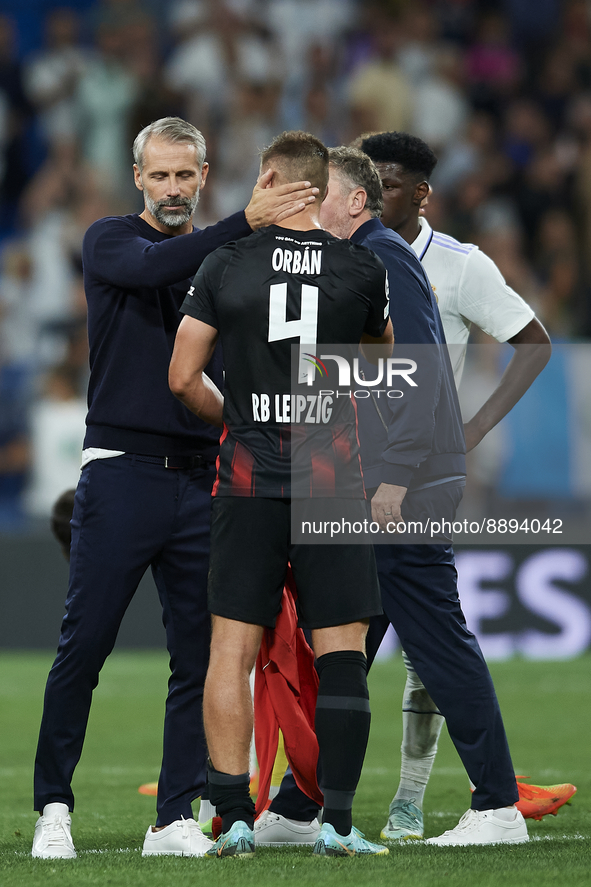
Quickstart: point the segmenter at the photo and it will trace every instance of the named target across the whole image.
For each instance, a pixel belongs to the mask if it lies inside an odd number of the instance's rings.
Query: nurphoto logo
[[[313,385],[316,367],[324,377],[330,375],[323,361],[334,361],[338,369],[338,388],[351,388],[351,375],[355,383],[363,387],[375,387],[385,382],[387,389],[393,388],[394,377],[402,377],[410,387],[418,387],[416,382],[410,377],[417,371],[417,362],[408,358],[379,358],[375,368],[376,378],[369,381],[365,376],[365,372],[360,367],[360,361],[357,357],[352,360],[352,370],[350,360],[346,357],[336,354],[322,354],[318,357],[312,354],[305,353],[304,357],[307,362],[312,364],[312,368],[307,370],[305,382],[308,386]],[[301,385],[304,380],[300,379]]]

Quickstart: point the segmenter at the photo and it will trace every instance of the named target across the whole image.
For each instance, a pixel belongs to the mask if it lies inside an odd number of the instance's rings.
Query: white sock
[[[422,808],[425,789],[428,782],[436,754],[439,736],[443,725],[444,719],[433,702],[413,668],[407,656],[403,652],[403,657],[407,671],[407,677],[403,699],[403,739],[401,749],[401,779],[394,799],[413,800],[417,807]]]
[[[516,818],[517,810],[515,806],[508,808],[506,807],[494,809],[493,813],[495,817],[503,821],[513,822]]]
[[[207,822],[211,819],[216,815],[216,809],[211,803],[208,799],[201,799],[199,813],[198,822],[203,823]]]

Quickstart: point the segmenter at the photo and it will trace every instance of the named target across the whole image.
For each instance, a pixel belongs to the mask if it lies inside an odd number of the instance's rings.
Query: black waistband
[[[92,423],[88,425],[83,448],[100,448],[120,451],[127,453],[158,455],[164,457],[170,454],[181,454],[185,457],[190,457],[197,453],[214,463],[219,451],[219,430],[204,425],[204,429],[210,430],[202,436],[196,435],[184,437],[164,435],[130,430],[104,425],[97,425]]]
[[[186,456],[179,455],[171,456],[157,456],[137,454],[127,454],[137,461],[160,465],[166,469],[179,470],[188,470],[198,468],[205,469],[214,464],[214,460],[209,460],[200,455]]]

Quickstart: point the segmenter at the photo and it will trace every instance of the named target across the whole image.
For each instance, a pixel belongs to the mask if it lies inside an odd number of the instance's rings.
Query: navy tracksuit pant
[[[490,674],[477,640],[466,626],[458,595],[454,554],[451,545],[375,546],[384,616],[372,619],[367,639],[368,662],[373,661],[389,623],[393,625],[403,647],[429,694],[446,720],[447,728],[469,777],[476,786],[472,799],[472,808],[483,810],[510,805],[518,800],[513,768],[498,702]]]
[[[403,647],[429,694],[446,720],[449,733],[470,778],[476,787],[472,797],[472,808],[481,810],[498,808],[516,803],[518,797],[513,768],[498,702],[490,674],[477,640],[466,626],[457,591],[457,575],[452,545],[396,544],[374,546],[381,590],[384,615],[372,618],[367,638],[368,665],[372,662],[389,624],[393,625]],[[450,483],[437,490],[409,491],[403,503],[402,514],[405,519],[453,520],[462,492],[462,483]],[[271,810],[289,818],[305,820],[313,818],[317,809],[296,786],[290,773],[271,805]]]
[[[207,609],[207,588],[211,495],[215,472],[213,465],[182,470],[168,469],[147,457],[128,455],[92,461],[84,467],[76,493],[72,525],[70,583],[57,655],[48,678],[35,765],[35,809],[41,811],[47,803],[59,801],[74,807],[71,778],[81,755],[92,698],[104,662],[113,648],[122,618],[147,568],[151,567],[162,605],[171,672],[165,713],[163,759],[158,788],[158,826],[193,816],[190,802],[200,795],[206,779],[206,749],[202,718],[203,687],[209,658],[210,621]]]

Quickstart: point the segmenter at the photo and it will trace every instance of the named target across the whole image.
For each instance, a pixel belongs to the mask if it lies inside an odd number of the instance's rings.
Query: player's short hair
[[[404,171],[421,181],[429,181],[437,162],[437,157],[427,143],[417,137],[405,132],[390,131],[372,134],[362,139],[359,147],[376,163],[395,163],[402,167]]]
[[[69,489],[60,495],[52,507],[50,522],[52,532],[59,543],[62,551],[67,560],[70,560],[71,529],[70,523],[72,516],[74,504],[75,489]]]
[[[143,167],[145,146],[150,138],[157,137],[169,142],[193,145],[196,150],[200,170],[205,160],[206,152],[206,143],[203,135],[196,127],[179,117],[165,117],[152,122],[138,133],[133,144],[133,155],[135,163],[141,172]]]
[[[318,187],[320,195],[324,195],[328,182],[328,149],[315,135],[302,131],[285,131],[276,137],[271,144],[261,152],[261,167],[265,166],[273,159],[281,175],[285,177],[288,182],[309,181],[313,187]]]
[[[329,163],[337,170],[344,185],[348,185],[350,191],[359,186],[364,189],[367,196],[365,209],[369,211],[372,217],[380,217],[383,210],[383,195],[380,177],[374,164],[367,154],[355,147],[342,147],[329,149]]]

